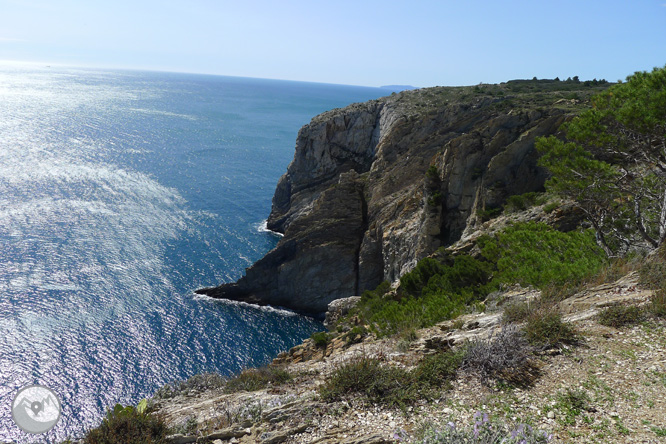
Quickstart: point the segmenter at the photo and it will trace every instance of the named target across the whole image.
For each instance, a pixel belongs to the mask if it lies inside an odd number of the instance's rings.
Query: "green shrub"
[[[428,199],[428,205],[432,207],[436,207],[442,203],[443,195],[438,191],[437,191],[431,195]]]
[[[265,388],[269,385],[278,385],[289,381],[293,378],[290,373],[282,368],[274,366],[265,366],[265,367],[245,369],[238,374],[227,381],[225,388],[226,393],[233,393],[241,391],[256,391]]]
[[[512,212],[523,211],[531,207],[535,206],[540,205],[546,202],[546,197],[544,193],[533,192],[529,192],[524,194],[518,195],[508,196],[504,209],[508,212]]]
[[[543,223],[528,222],[519,223],[507,228],[493,237],[485,236],[478,240],[483,256],[489,261],[496,264],[497,272],[492,280],[497,287],[501,283],[511,284],[518,283],[524,286],[534,286],[540,288],[549,285],[560,285],[572,282],[578,282],[596,273],[605,262],[606,257],[601,249],[596,245],[594,232],[590,230],[580,232],[576,231],[562,233]]]
[[[434,165],[430,165],[427,171],[426,172],[426,176],[429,178],[434,179],[438,179],[439,177],[439,175],[437,167]]]
[[[446,388],[450,388],[450,381],[454,380],[462,363],[463,355],[464,351],[454,352],[448,351],[426,356],[413,371],[411,375],[415,383],[423,389],[434,388],[432,389]]]
[[[481,209],[477,210],[477,217],[483,222],[485,222],[497,217],[498,216],[502,213],[502,208],[499,207],[495,208]]]
[[[580,415],[584,411],[590,411],[591,409],[589,405],[590,398],[584,390],[572,389],[568,388],[565,393],[559,393],[556,405],[564,414],[564,420],[565,424],[572,425],[576,424],[576,417]]]
[[[402,277],[398,297],[388,297],[382,288],[364,293],[355,312],[381,336],[424,327],[456,316],[464,312],[469,303],[477,300],[486,294],[483,284],[488,280],[491,265],[466,255],[461,255],[449,260],[447,264],[432,258],[426,258],[420,261],[414,269]]]
[[[343,339],[349,344],[353,344],[362,342],[363,338],[367,336],[368,332],[365,327],[361,326],[355,326],[350,330],[343,335]]]
[[[661,254],[646,261],[639,267],[639,284],[644,287],[652,289],[666,289],[666,262],[661,258]]]
[[[569,323],[563,322],[560,314],[553,309],[536,311],[530,315],[524,328],[525,334],[529,342],[539,347],[548,348],[558,347],[562,345],[577,345],[580,341],[580,336],[573,326]]]
[[[644,317],[644,311],[642,308],[635,306],[627,306],[617,305],[606,308],[598,314],[598,322],[603,325],[611,327],[618,328],[628,325],[636,324],[642,321]]]
[[[560,206],[560,202],[551,202],[545,205],[544,205],[543,209],[545,213],[550,213],[552,212]]]
[[[382,364],[378,358],[361,357],[345,362],[334,370],[326,382],[319,390],[320,394],[325,401],[339,400],[349,396],[361,396],[369,402],[401,407],[419,400],[441,390],[450,388],[450,381],[454,379],[461,362],[462,353],[444,352],[425,357],[413,370],[409,371],[400,368]]]
[[[127,407],[117,404],[113,410],[108,410],[106,415],[99,427],[89,430],[83,440],[84,444],[157,444],[166,443],[166,438],[168,429],[163,420],[159,417],[149,414],[144,410],[130,406]]]
[[[322,348],[326,348],[330,340],[329,335],[327,332],[316,332],[311,335],[311,338],[316,346]]]
[[[413,389],[409,372],[400,368],[382,365],[378,359],[363,356],[349,361],[341,365],[334,370],[326,382],[319,390],[321,397],[326,401],[330,401],[342,399],[351,394],[361,395],[370,402],[383,404],[391,406],[401,406],[414,401],[418,398],[417,394]]]

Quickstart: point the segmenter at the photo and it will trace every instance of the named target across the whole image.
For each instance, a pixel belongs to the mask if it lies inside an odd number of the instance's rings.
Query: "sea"
[[[326,110],[387,95],[385,89],[287,81],[175,73],[87,69],[1,63],[0,68],[0,442],[54,442],[81,437],[86,430],[99,424],[107,409],[115,404],[134,405],[167,383],[209,371],[228,376],[248,367],[265,365],[280,351],[287,350],[323,327],[319,321],[276,307],[263,308],[195,296],[194,289],[237,280],[251,264],[275,246],[280,237],[264,228],[276,182],[293,157],[297,131],[314,116]],[[12,419],[11,404],[20,389],[37,383],[55,391],[63,407],[57,425],[45,435],[31,435],[20,430]]]

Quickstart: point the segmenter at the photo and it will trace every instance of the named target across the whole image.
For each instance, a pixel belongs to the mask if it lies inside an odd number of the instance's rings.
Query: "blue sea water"
[[[322,327],[317,321],[278,309],[261,309],[194,296],[193,289],[238,279],[246,268],[275,245],[278,237],[262,229],[277,180],[291,159],[298,129],[321,111],[385,95],[382,89],[281,81],[183,74],[40,67],[0,64],[0,441],[51,442],[82,435],[84,430],[98,424],[107,407],[116,403],[135,404],[167,382],[210,371],[228,374],[270,361],[277,352],[288,349]],[[11,419],[10,402],[22,386],[41,383],[57,391],[63,406],[60,423],[46,436],[21,433]]]

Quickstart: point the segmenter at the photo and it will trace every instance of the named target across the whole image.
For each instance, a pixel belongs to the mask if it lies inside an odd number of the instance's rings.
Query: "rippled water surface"
[[[98,423],[108,405],[135,403],[165,383],[209,370],[228,374],[251,365],[260,365],[322,327],[316,321],[281,310],[252,308],[195,297],[194,288],[237,279],[247,267],[275,245],[277,237],[261,229],[275,185],[292,157],[297,130],[318,112],[384,95],[379,89],[225,77],[0,65],[0,441],[55,441],[82,435],[82,431]],[[20,431],[11,420],[10,404],[20,387],[41,383],[57,391],[64,409],[59,424],[46,436],[31,436]]]

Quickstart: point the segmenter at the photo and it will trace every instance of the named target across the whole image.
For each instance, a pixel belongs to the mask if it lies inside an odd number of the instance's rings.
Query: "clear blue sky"
[[[564,78],[577,75],[582,79],[603,78],[614,82],[636,71],[666,66],[666,0],[535,0],[521,1],[477,0],[350,1],[286,0],[265,1],[241,0],[58,0],[0,0],[0,60],[30,61],[51,64],[174,71],[362,85],[407,84],[421,86],[493,83],[516,78]]]

